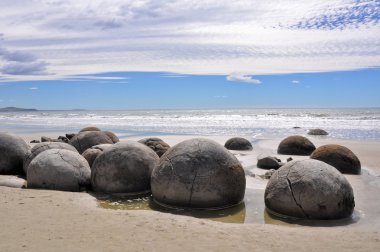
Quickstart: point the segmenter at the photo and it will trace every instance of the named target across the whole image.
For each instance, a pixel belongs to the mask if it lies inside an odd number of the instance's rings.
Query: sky
[[[304,1],[286,0],[250,1],[198,0],[165,1],[157,0],[80,0],[1,0],[0,8],[0,107],[12,106],[45,109],[136,109],[165,108],[218,108],[241,107],[380,107],[380,0],[314,0]]]

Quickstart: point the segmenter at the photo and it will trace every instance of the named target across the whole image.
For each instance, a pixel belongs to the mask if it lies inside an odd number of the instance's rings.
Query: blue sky
[[[325,107],[380,106],[379,86],[380,48],[380,1],[366,0],[295,1],[291,0],[239,0],[235,1],[219,0],[80,0],[1,0],[0,5],[0,107],[11,106],[57,109],[83,108],[90,109],[238,107]]]

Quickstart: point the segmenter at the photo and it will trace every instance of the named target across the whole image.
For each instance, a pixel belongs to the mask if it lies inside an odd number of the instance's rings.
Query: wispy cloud
[[[290,81],[294,84],[299,84],[301,82],[297,80],[295,80]]]
[[[31,87],[27,89],[31,90],[38,90],[40,88],[36,87]]]
[[[259,81],[261,80],[255,79],[251,76],[243,74],[236,73],[232,73],[225,78],[230,81],[241,82],[256,84],[260,84],[263,82]]]

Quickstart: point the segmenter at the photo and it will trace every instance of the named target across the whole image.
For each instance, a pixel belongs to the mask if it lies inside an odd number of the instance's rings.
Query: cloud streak
[[[260,84],[263,82],[259,81],[261,80],[255,79],[251,76],[242,74],[234,73],[229,75],[225,78],[229,81],[242,82],[254,84]]]

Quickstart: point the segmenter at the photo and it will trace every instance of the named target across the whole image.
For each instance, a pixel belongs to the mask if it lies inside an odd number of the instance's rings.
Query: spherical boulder
[[[101,145],[96,145],[92,147],[87,149],[86,151],[82,153],[82,155],[88,162],[90,166],[91,167],[96,158],[107,148],[114,145],[110,144],[99,144]]]
[[[119,142],[119,138],[112,132],[108,131],[102,131],[113,141],[111,142],[115,143]]]
[[[239,161],[225,148],[219,144],[210,140],[197,138],[184,141],[171,148],[160,158],[160,162],[155,168],[152,175],[151,183],[153,199],[160,204],[174,207],[193,208],[225,208],[239,203],[244,199],[246,181],[244,171]]]
[[[321,161],[310,159],[305,160],[289,162],[276,171],[271,177],[267,185],[265,192],[265,204],[269,212],[275,215],[286,217],[290,217],[306,219],[338,219],[348,217],[352,214],[355,206],[353,190],[351,186],[345,177],[333,167]]]
[[[21,138],[15,135],[6,133],[0,133],[0,175],[6,175],[23,174],[23,160],[27,154],[30,148],[28,144]]]
[[[252,145],[247,139],[239,137],[235,137],[226,141],[224,147],[230,150],[251,150],[253,149]]]
[[[44,143],[39,143],[34,146],[28,153],[24,158],[23,167],[25,174],[27,174],[27,170],[30,163],[37,155],[46,150],[53,149],[64,149],[69,150],[74,152],[78,152],[77,151],[72,145],[66,143],[60,142],[42,142]]]
[[[305,137],[296,135],[297,136],[290,136],[281,141],[281,142],[278,147],[277,152],[278,154],[291,155],[309,155],[316,149],[314,145],[310,140]]]
[[[257,167],[259,168],[266,169],[275,169],[275,170],[281,167],[283,164],[280,159],[279,159],[275,157],[267,156],[268,157],[259,158],[257,163]]]
[[[94,191],[98,192],[116,194],[127,194],[144,193],[150,191],[150,180],[153,168],[155,167],[158,162],[159,158],[155,152],[148,147],[140,143],[131,141],[120,143],[118,143],[104,150],[95,160],[92,166],[91,180]]]
[[[139,142],[147,146],[153,150],[154,151],[155,151],[158,156],[161,157],[170,147],[168,144],[161,139],[159,138],[145,138],[138,141]]]
[[[63,149],[51,149],[42,152],[32,160],[28,167],[27,180],[27,184],[28,188],[35,188],[68,191],[80,191],[89,187],[91,183],[90,179],[91,175],[91,171],[87,162],[79,153]]]
[[[99,131],[85,131],[76,135],[72,138],[70,139],[69,143],[75,147],[81,155],[84,151],[93,146],[101,144],[113,144],[113,143],[112,139],[103,132]]]
[[[325,130],[321,129],[310,129],[307,134],[310,135],[328,135],[328,134]]]
[[[82,128],[78,133],[84,132],[87,131],[100,131],[102,130],[97,127],[93,126],[89,126],[89,127]]]
[[[361,164],[357,156],[349,149],[343,146],[334,144],[329,144],[327,145],[323,145],[318,148],[311,154],[310,158],[322,161],[334,167],[338,170],[343,173],[350,174],[361,174]]]

